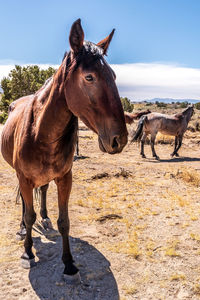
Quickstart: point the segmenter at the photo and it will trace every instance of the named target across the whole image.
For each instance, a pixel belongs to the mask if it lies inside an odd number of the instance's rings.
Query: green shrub
[[[119,98],[121,99],[121,101],[124,111],[128,112],[132,112],[132,111],[134,107],[135,106],[131,103],[130,99],[129,99],[126,97],[122,98],[124,97]]]
[[[186,101],[182,102],[180,104],[181,109],[182,108],[188,108],[186,107],[190,104]]]
[[[1,81],[1,87],[3,91],[2,96],[0,100],[0,122],[3,123],[7,118],[7,114],[10,103],[19,98],[28,95],[33,94],[44,84],[46,80],[54,74],[56,70],[50,67],[46,70],[41,70],[37,65],[24,67],[18,66],[16,65],[14,69],[9,73],[8,77],[4,77]]]
[[[167,107],[167,103],[157,101],[154,103],[158,106],[157,107],[163,108]]]
[[[195,108],[198,110],[200,110],[200,102],[198,102],[195,104]]]

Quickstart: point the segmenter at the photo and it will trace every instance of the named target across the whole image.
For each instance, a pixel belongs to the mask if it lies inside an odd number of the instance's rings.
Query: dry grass
[[[154,142],[161,144],[168,144],[172,145],[174,142],[174,136],[166,135],[164,135],[160,133],[158,133],[156,137],[156,141]]]
[[[123,289],[124,290],[126,295],[133,295],[137,293],[137,288],[135,286],[131,285],[132,286],[124,286]]]
[[[183,274],[178,274],[177,273],[173,274],[170,278],[170,281],[180,281],[181,279],[181,281],[186,279],[185,275]]]
[[[99,152],[96,136],[89,131],[81,130],[80,134],[87,137],[80,139],[81,155],[90,157],[74,162],[73,173],[74,179],[70,202],[71,235],[87,242],[101,253],[111,264],[111,269],[118,286],[121,300],[144,299],[175,299],[178,287],[184,287],[188,293],[188,299],[196,299],[200,293],[199,285],[200,271],[197,267],[200,262],[199,248],[200,234],[198,223],[200,208],[199,200],[200,172],[200,164],[198,160],[172,162],[167,160],[171,152],[170,137],[165,145],[157,145],[158,150],[166,161],[155,162],[151,160],[141,160],[139,156],[139,150],[136,145],[128,146],[120,155],[112,156]],[[21,209],[19,205],[14,205],[13,172],[1,159],[0,162],[0,171],[3,176],[0,186],[1,208],[0,217],[4,224],[0,228],[0,235],[1,251],[0,262],[5,263],[1,267],[4,275],[7,268],[12,269],[22,253],[22,243],[16,244],[15,239],[15,233],[19,226]],[[51,184],[48,194],[48,211],[56,228],[57,206],[55,185]],[[190,132],[180,152],[182,156],[197,157],[199,146],[191,143],[193,134]],[[93,273],[80,264],[81,271],[87,273],[87,281],[96,281],[96,285],[100,284]],[[15,286],[13,280],[3,275],[3,282],[10,281],[9,288],[13,293],[10,299],[14,298]],[[97,221],[101,218],[114,213],[122,218],[105,218],[103,222]],[[82,262],[85,253],[80,254],[81,250],[78,246],[74,250]],[[18,278],[22,278],[24,271],[17,267]],[[106,173],[110,176],[96,179],[97,175]],[[23,284],[31,288],[28,276]],[[39,203],[35,204],[38,216],[39,214]],[[150,157],[150,149],[146,148],[147,153]],[[160,136],[161,140],[166,139]]]
[[[182,168],[177,172],[176,177],[181,179],[185,182],[195,186],[198,187],[200,186],[200,176],[199,171],[198,173],[195,169],[191,168]]]

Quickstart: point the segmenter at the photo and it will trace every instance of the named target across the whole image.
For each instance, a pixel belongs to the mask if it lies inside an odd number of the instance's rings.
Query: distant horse
[[[137,129],[135,134],[132,139],[132,142],[141,139],[141,155],[144,159],[146,157],[144,153],[144,146],[145,140],[148,134],[152,135],[151,136],[151,143],[152,155],[157,159],[159,159],[155,151],[154,146],[156,136],[158,132],[161,132],[162,134],[175,136],[175,143],[174,150],[171,156],[179,156],[178,151],[182,144],[183,135],[187,129],[188,124],[193,114],[194,108],[193,110],[193,105],[191,105],[181,113],[173,115],[162,114],[153,112],[140,118]]]
[[[125,121],[127,124],[131,124],[135,121],[133,120],[136,120],[140,119],[141,116],[151,113],[152,112],[148,109],[149,110],[139,112],[137,113],[130,113],[126,112],[124,113],[125,117]]]
[[[33,188],[46,185],[53,179],[57,185],[59,214],[58,221],[58,228],[61,234],[63,242],[63,252],[62,259],[65,266],[64,273],[69,281],[79,277],[78,268],[74,265],[69,244],[69,229],[68,202],[72,184],[72,166],[77,134],[77,116],[91,129],[98,134],[99,147],[103,151],[111,154],[120,153],[126,144],[128,135],[122,106],[115,82],[115,74],[107,63],[104,58],[115,30],[107,37],[96,45],[90,42],[84,41],[84,33],[79,19],[72,25],[69,38],[71,49],[64,59],[56,74],[35,94],[21,98],[14,103],[2,132],[1,147],[3,158],[16,170],[20,189],[25,205],[24,221],[26,226],[26,235],[24,245],[25,250],[22,256],[22,265],[26,268],[31,267],[34,262],[34,256],[32,250],[32,227],[36,219],[33,203]]]

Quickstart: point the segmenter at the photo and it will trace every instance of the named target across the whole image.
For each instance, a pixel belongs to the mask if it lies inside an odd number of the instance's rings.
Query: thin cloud
[[[137,63],[135,64],[119,64],[111,65],[117,76],[116,82],[121,96],[130,98],[132,100],[143,100],[155,98],[164,98],[187,99],[200,99],[200,69],[181,67],[173,64],[151,63]],[[8,76],[10,71],[14,68],[14,64],[0,64],[0,81],[3,77]],[[60,65],[44,64],[37,64],[42,69],[46,69],[51,66],[57,69]],[[30,63],[22,66],[32,65]]]
[[[200,99],[200,69],[187,68],[174,65],[169,65],[157,63],[147,64],[149,63],[138,63],[134,64],[112,65],[113,68],[117,75],[117,83],[119,90],[121,96],[126,96],[133,100],[142,100],[156,98],[165,98],[188,99]]]

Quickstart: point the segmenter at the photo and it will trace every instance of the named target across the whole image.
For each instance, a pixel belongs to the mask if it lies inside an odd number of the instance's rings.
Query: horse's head
[[[98,45],[84,41],[84,34],[79,18],[72,26],[69,38],[71,50],[62,63],[65,70],[64,89],[67,105],[73,114],[77,116],[91,129],[98,134],[99,140],[99,146],[102,151],[112,154],[121,152],[127,142],[127,132],[123,110],[117,88],[115,82],[115,74],[104,58],[111,40],[114,33],[114,29],[109,36],[97,44]]]

